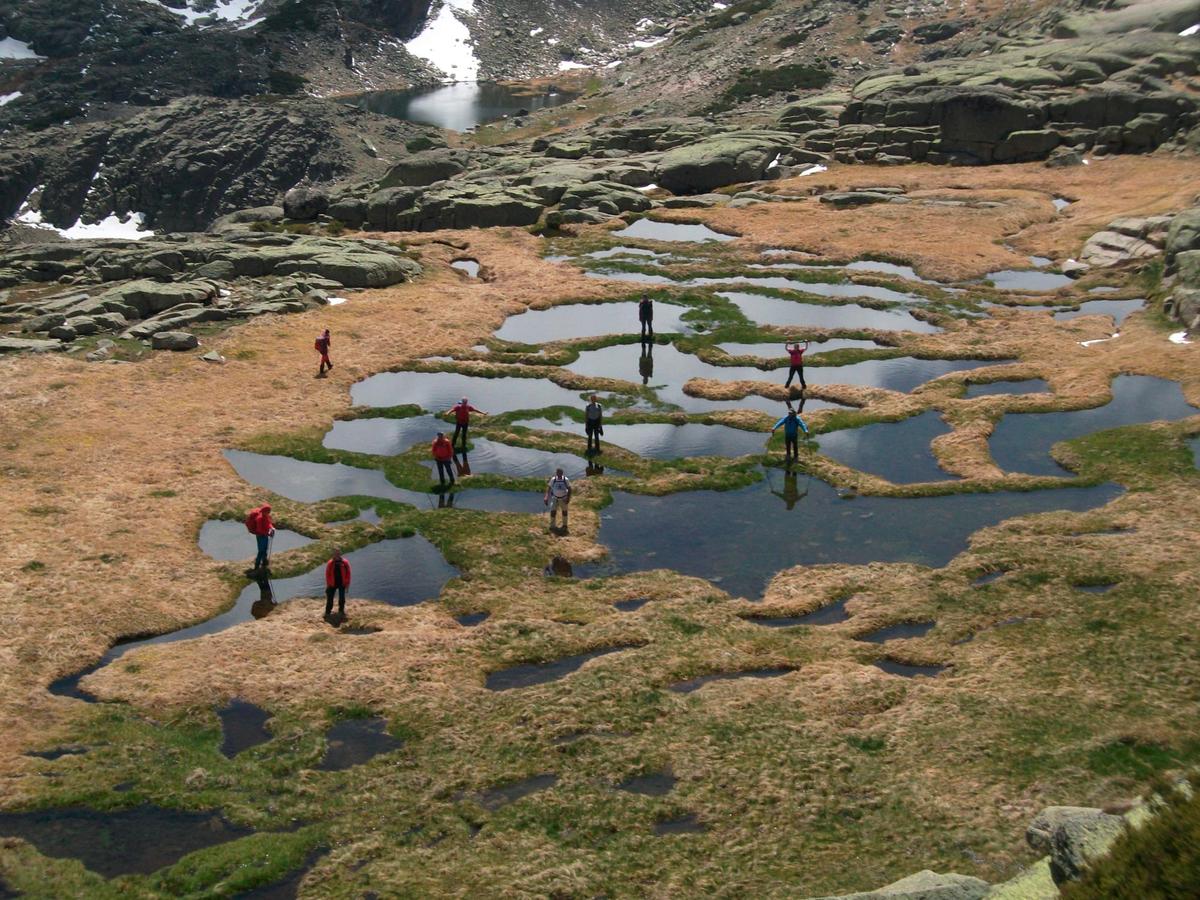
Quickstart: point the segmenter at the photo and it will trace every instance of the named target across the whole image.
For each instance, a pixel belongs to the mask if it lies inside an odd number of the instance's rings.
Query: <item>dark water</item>
[[[701,286],[725,284],[742,284],[764,288],[801,291],[823,297],[834,299],[845,299],[866,298],[896,303],[919,304],[926,302],[923,297],[885,287],[858,284],[851,281],[829,283],[825,282],[812,282],[775,276],[741,276],[695,278],[680,283],[686,286]]]
[[[351,586],[347,597],[371,599],[398,606],[410,605],[437,597],[446,581],[458,574],[458,570],[449,565],[433,545],[419,535],[408,538],[383,541],[346,554],[352,568]],[[232,608],[206,621],[165,634],[120,643],[111,648],[98,663],[80,672],[61,678],[50,685],[51,693],[87,700],[94,699],[79,688],[79,680],[140,646],[175,642],[217,633],[240,623],[263,617],[278,604],[296,597],[324,597],[325,587],[324,562],[303,576],[250,583],[244,588]],[[323,610],[323,604],[313,601],[314,618]]]
[[[491,613],[487,611],[467,614],[454,617],[457,622],[465,627],[472,627],[477,626],[489,618]]]
[[[502,691],[527,687],[559,680],[576,671],[589,661],[607,655],[635,648],[640,645],[623,645],[601,649],[587,653],[565,657],[548,662],[523,664],[487,673],[485,685],[489,690]]]
[[[1193,455],[1193,461],[1196,468],[1200,469],[1200,436],[1196,436],[1188,440],[1187,443]]]
[[[633,598],[628,600],[618,601],[613,604],[614,608],[622,612],[630,612],[638,610],[650,602],[650,598]]]
[[[1045,380],[1038,378],[1033,378],[1024,380],[1010,381],[999,381],[987,383],[968,383],[965,395],[968,399],[982,396],[1006,394],[1024,394],[1050,392],[1050,387]]]
[[[857,640],[866,642],[879,644],[894,640],[923,637],[936,626],[936,622],[932,621],[902,623],[885,627],[858,637]]]
[[[371,496],[425,508],[449,508],[522,513],[540,511],[540,497],[530,493],[491,489],[468,490],[437,495],[400,488],[392,484],[380,470],[365,469],[339,464],[312,463],[286,457],[255,454],[242,451],[225,451],[226,457],[241,477],[251,483],[293,500],[310,503],[337,497],[354,496]]]
[[[616,786],[617,790],[649,796],[664,796],[673,790],[677,780],[670,771],[664,771],[636,776],[627,779]]]
[[[637,261],[644,264],[660,264],[660,260],[674,258],[672,254],[659,252],[642,248],[626,246],[617,246],[606,249],[594,251],[585,254],[585,258],[598,259],[603,259],[627,257],[641,257]]]
[[[712,682],[735,680],[746,678],[757,679],[764,679],[782,676],[796,670],[784,668],[777,668],[767,669],[762,669],[710,674],[670,685],[669,690],[678,693],[691,693]]]
[[[390,752],[402,746],[402,742],[389,734],[386,729],[387,722],[383,718],[346,719],[337,723],[326,732],[327,749],[324,756],[316,768],[322,771],[341,771],[364,763],[378,755]]]
[[[248,749],[271,740],[272,735],[265,725],[272,717],[270,713],[253,704],[234,698],[224,707],[217,711],[222,727],[221,753],[230,759]]]
[[[1116,485],[1021,492],[1004,492],[916,498],[861,497],[843,500],[825,481],[801,479],[802,496],[790,505],[767,480],[733,492],[697,491],[651,498],[614,491],[614,503],[602,511],[599,540],[611,550],[611,559],[587,569],[592,575],[666,568],[707,579],[736,596],[759,598],[771,577],[782,570],[796,565],[832,563],[908,562],[940,567],[966,548],[969,536],[979,529],[1014,516],[1058,509],[1080,511],[1103,505],[1121,494]]]
[[[660,423],[619,424],[605,423],[602,444],[612,444],[635,453],[644,458],[669,459],[702,456],[733,457],[764,452],[767,435],[762,432],[753,432],[721,425],[707,425],[691,423],[680,425]],[[515,424],[537,429],[583,433],[583,425],[564,418],[556,422],[545,419],[523,420]]]
[[[707,826],[699,820],[696,814],[690,813],[679,818],[655,822],[655,833],[659,835],[690,833],[698,833],[707,831]]]
[[[768,343],[727,343],[716,346],[732,357],[750,356],[780,361],[784,363],[788,362],[788,354],[781,340]],[[842,349],[854,349],[875,350],[888,349],[870,340],[833,338],[822,342],[813,342],[804,357],[807,361],[820,354]]]
[[[881,477],[895,484],[903,484],[958,479],[940,468],[931,449],[933,439],[951,431],[938,412],[931,410],[898,422],[874,424],[820,435],[816,439],[822,453],[849,467]]]
[[[623,378],[653,388],[660,401],[676,406],[687,412],[704,412],[723,409],[754,409],[780,416],[787,414],[784,402],[752,394],[737,400],[712,400],[685,394],[684,386],[691,378],[704,378],[727,382],[742,380],[761,382],[782,387],[787,378],[786,370],[766,371],[750,366],[716,366],[705,362],[693,354],[683,353],[673,345],[655,346],[649,355],[637,344],[623,344],[579,353],[578,359],[565,368],[587,377],[604,377]],[[809,399],[805,409],[810,411],[838,406],[826,401]],[[813,369],[812,379],[815,384],[820,379]]]
[[[255,536],[249,533],[241,521],[209,520],[202,526],[199,536],[199,548],[212,558],[223,561],[253,560],[257,551]],[[272,546],[272,553],[280,553],[301,547],[313,542],[312,538],[284,529],[277,529]]]
[[[1037,270],[1000,270],[986,275],[996,288],[1008,291],[1022,291],[1039,292],[1056,290],[1072,283],[1072,279],[1060,273]]]
[[[581,406],[580,392],[569,390],[542,378],[505,377],[491,378],[447,372],[382,372],[352,386],[351,396],[356,406],[385,407],[404,404],[417,404],[423,409],[436,414],[446,412],[463,397],[467,397],[472,405],[486,413],[497,414],[526,409],[534,410],[554,405]],[[453,423],[444,423],[441,429],[453,433]],[[479,421],[479,414],[472,413],[472,421]]]
[[[1098,595],[1107,593],[1118,586],[1116,581],[1111,583],[1093,584],[1080,584],[1074,585],[1075,589],[1084,592]]]
[[[453,424],[428,414],[400,419],[382,418],[368,418],[345,421],[336,421],[323,440],[323,446],[327,448],[376,455],[398,455],[418,444],[430,445],[439,431],[453,433]]]
[[[484,438],[472,438],[469,454],[458,454],[456,462],[467,466],[472,474],[494,473],[517,477],[540,477],[549,478],[560,466],[570,478],[583,476],[589,462],[581,457],[573,454],[507,445]],[[435,463],[430,459],[424,463],[432,469]]]
[[[476,260],[468,259],[454,261],[450,264],[452,268],[462,271],[472,278],[477,278],[480,270],[480,263]]]
[[[235,900],[294,900],[298,897],[301,884],[303,880],[317,860],[323,853],[327,852],[327,848],[319,848],[314,850],[297,870],[278,881],[234,895]]]
[[[252,833],[250,829],[232,825],[217,811],[193,812],[144,805],[124,810],[100,811],[83,807],[71,807],[20,813],[0,813],[0,836],[21,838],[29,842],[44,856],[78,859],[88,869],[106,878],[130,874],[148,874],[173,864],[184,856],[197,850],[237,839]]]
[[[721,233],[701,224],[686,224],[653,220],[649,218],[642,218],[625,228],[611,233],[613,237],[632,238],[673,242],[700,242],[709,241],[724,242],[736,240],[736,236]]]
[[[920,359],[913,357],[901,357],[891,359],[869,360],[849,365],[832,367],[806,368],[806,377],[810,384],[842,384],[878,388],[907,393],[931,380],[951,373],[975,370],[1013,362],[1009,360],[970,360]]]
[[[1079,309],[1071,310],[1059,310],[1054,313],[1054,319],[1059,320],[1069,320],[1088,315],[1110,315],[1114,320],[1115,324],[1119,327],[1129,315],[1141,309],[1145,302],[1143,298],[1124,300],[1094,300],[1081,303]]]
[[[481,793],[480,802],[483,807],[493,812],[520,799],[531,794],[549,789],[557,783],[558,778],[556,774],[550,773],[544,773],[523,779],[494,786]]]
[[[532,310],[509,316],[495,334],[498,339],[525,344],[531,344],[623,333],[640,334],[637,301],[621,301],[617,302],[561,305],[542,310]],[[680,318],[687,308],[655,300],[653,325],[657,333],[685,333],[691,330]]]
[[[787,270],[801,270],[835,272],[866,272],[894,276],[921,283],[932,284],[939,283],[919,276],[911,266],[868,260],[858,260],[845,265],[832,265],[808,264],[793,262],[782,262],[766,264],[753,264],[751,268]]]
[[[1147,376],[1120,375],[1112,381],[1112,402],[1098,408],[1068,412],[1008,414],[996,426],[990,441],[991,454],[998,466],[1007,471],[1041,475],[1063,475],[1066,471],[1049,456],[1050,448],[1055,443],[1111,428],[1160,420],[1175,420],[1198,414],[1200,410],[1186,404],[1179,383]]]
[[[717,292],[723,297],[734,303],[749,320],[761,325],[770,325],[833,329],[871,329],[928,333],[939,333],[942,328],[915,318],[903,309],[875,309],[852,303],[844,303],[829,305],[808,303],[748,292]]]
[[[374,91],[339,99],[346,103],[388,117],[434,125],[448,130],[465,131],[482,124],[516,114],[521,110],[535,110],[555,107],[571,102],[576,95],[562,92],[527,94],[503,85],[485,82],[460,82],[431,88]]]
[[[846,597],[836,602],[822,607],[810,613],[798,616],[746,617],[746,621],[763,626],[777,628],[789,627],[801,625],[821,626],[835,624],[848,620],[850,616],[846,609],[846,605],[850,597]]]
[[[906,678],[925,677],[936,677],[948,667],[941,665],[915,665],[902,663],[887,659],[882,659],[874,662],[875,666],[886,673]]]

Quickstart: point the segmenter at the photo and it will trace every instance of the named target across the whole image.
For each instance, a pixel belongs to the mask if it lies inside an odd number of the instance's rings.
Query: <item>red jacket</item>
[[[450,461],[454,455],[453,444],[443,437],[438,437],[432,443],[432,454],[434,459],[444,462]]]
[[[347,588],[350,586],[351,578],[351,567],[347,559],[343,557],[340,560],[330,559],[327,564],[325,573],[326,587],[335,587],[335,564],[341,564],[343,586]]]
[[[482,412],[469,404],[464,405],[461,402],[454,405],[452,410],[455,414],[457,424],[469,424],[470,412]]]
[[[270,534],[271,530],[275,527],[271,517],[270,510],[264,507],[251,511],[258,514],[254,518],[253,533],[256,535],[265,536]]]
[[[790,359],[792,365],[801,365],[803,362],[803,357],[807,348],[796,345],[791,345],[788,350]]]
[[[331,338],[323,334],[317,338],[314,344],[315,349],[323,355],[327,355],[329,351],[331,343]]]

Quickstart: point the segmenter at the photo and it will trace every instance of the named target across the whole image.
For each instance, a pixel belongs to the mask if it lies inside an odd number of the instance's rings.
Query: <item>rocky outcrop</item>
[[[676,194],[706,193],[720,187],[738,183],[760,180],[776,157],[792,143],[791,135],[764,132],[734,132],[679,147],[664,154],[657,167],[656,182]]]
[[[1200,333],[1200,208],[1193,208],[1180,213],[1172,220],[1164,241],[1165,271],[1164,283],[1169,292],[1164,302],[1164,312],[1183,324],[1192,334]]]
[[[156,333],[153,337],[151,343],[152,348],[156,350],[183,351],[194,349],[200,345],[196,336],[187,332],[167,331]]]
[[[1107,268],[1148,259],[1161,254],[1167,239],[1168,229],[1172,221],[1172,215],[1146,217],[1124,217],[1113,221],[1103,230],[1092,235],[1085,243],[1077,259],[1068,260],[1063,267],[1063,273],[1078,278],[1092,268]]]
[[[955,874],[940,874],[927,869],[874,891],[819,898],[815,900],[979,900],[985,896],[991,887],[989,883],[977,878]]]

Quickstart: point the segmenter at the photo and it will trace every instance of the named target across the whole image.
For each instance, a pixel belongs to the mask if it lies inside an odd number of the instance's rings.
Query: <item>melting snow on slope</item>
[[[18,91],[12,93],[4,94],[0,94],[0,107],[4,106],[22,96],[22,92]]]
[[[1179,331],[1181,332],[1176,332],[1169,335],[1169,340],[1175,344],[1189,344],[1194,343],[1188,339],[1188,331]]]
[[[11,37],[0,40],[0,59],[30,59],[35,60],[46,58],[35,53],[28,44]]]
[[[28,199],[14,220],[28,226],[54,231],[69,239],[109,238],[132,239],[136,240],[152,236],[155,232],[143,229],[144,215],[140,213],[132,213],[122,219],[113,214],[97,223],[85,224],[79,221],[65,230],[44,222],[40,211],[30,208]],[[39,186],[30,194],[39,192],[43,189]]]
[[[572,61],[561,61],[558,65],[558,71],[562,72],[574,70],[587,69],[591,67],[587,65]]]
[[[828,171],[827,166],[816,164],[807,168],[799,173],[799,177],[809,176]]]
[[[445,81],[478,81],[480,62],[474,51],[469,29],[455,11],[472,15],[476,12],[474,0],[442,0],[437,16],[429,19],[420,34],[405,44],[406,49],[415,56],[426,61],[445,75]]]
[[[203,11],[194,10],[185,4],[182,9],[168,6],[159,0],[144,0],[161,6],[170,12],[185,19],[188,25],[194,24],[200,19],[212,17],[225,22],[244,22],[254,17],[261,0],[218,0],[211,10]]]
[[[1200,34],[1200,22],[1187,28],[1180,32],[1180,36],[1184,36],[1186,37]]]

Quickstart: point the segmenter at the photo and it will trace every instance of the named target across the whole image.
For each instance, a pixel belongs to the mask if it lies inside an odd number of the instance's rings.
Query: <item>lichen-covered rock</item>
[[[1051,874],[1050,859],[1047,855],[1009,881],[993,887],[984,896],[985,900],[1058,900],[1060,892]]]
[[[185,332],[161,332],[154,335],[151,340],[152,349],[160,350],[185,351],[198,347],[199,341],[195,335]]]
[[[393,165],[379,182],[379,188],[426,186],[448,179],[464,171],[470,158],[463,151],[447,150],[432,150],[415,154],[401,159]]]
[[[654,204],[645,194],[633,188],[612,182],[598,181],[572,186],[564,192],[559,201],[560,206],[563,210],[578,209],[600,209],[600,204],[609,203],[614,207],[609,213],[614,214],[621,212],[638,212],[650,209]]]
[[[0,337],[0,353],[23,352],[34,352],[38,353],[45,352],[60,351],[64,349],[63,344],[56,340],[45,340],[22,338],[4,335]]]
[[[1051,844],[1051,873],[1057,882],[1079,878],[1091,862],[1107,854],[1112,845],[1125,830],[1126,824],[1123,817],[1104,813],[1098,809],[1066,819],[1054,829]]]
[[[138,280],[111,289],[103,295],[104,299],[115,301],[135,310],[138,318],[145,318],[183,303],[205,302],[213,297],[216,292],[214,286],[205,282],[184,282],[166,283],[148,280]]]
[[[313,221],[327,209],[329,202],[328,194],[323,190],[307,186],[291,188],[285,195],[283,201],[283,207],[284,213],[287,218],[299,221]]]
[[[769,165],[789,143],[786,138],[764,135],[735,133],[711,138],[668,151],[659,161],[655,182],[676,194],[706,193],[723,186],[762,179]]]
[[[813,900],[981,900],[992,887],[984,880],[952,873],[940,874],[927,869],[902,879],[877,890],[844,895],[813,898]]]
[[[1148,258],[1157,255],[1161,252],[1158,247],[1147,241],[1115,230],[1105,230],[1093,234],[1085,244],[1079,257],[1079,261],[1092,267],[1110,267],[1132,260]]]
[[[1165,259],[1168,269],[1175,268],[1177,254],[1194,250],[1200,250],[1200,208],[1193,208],[1184,211],[1175,216],[1169,227],[1164,245]]]

